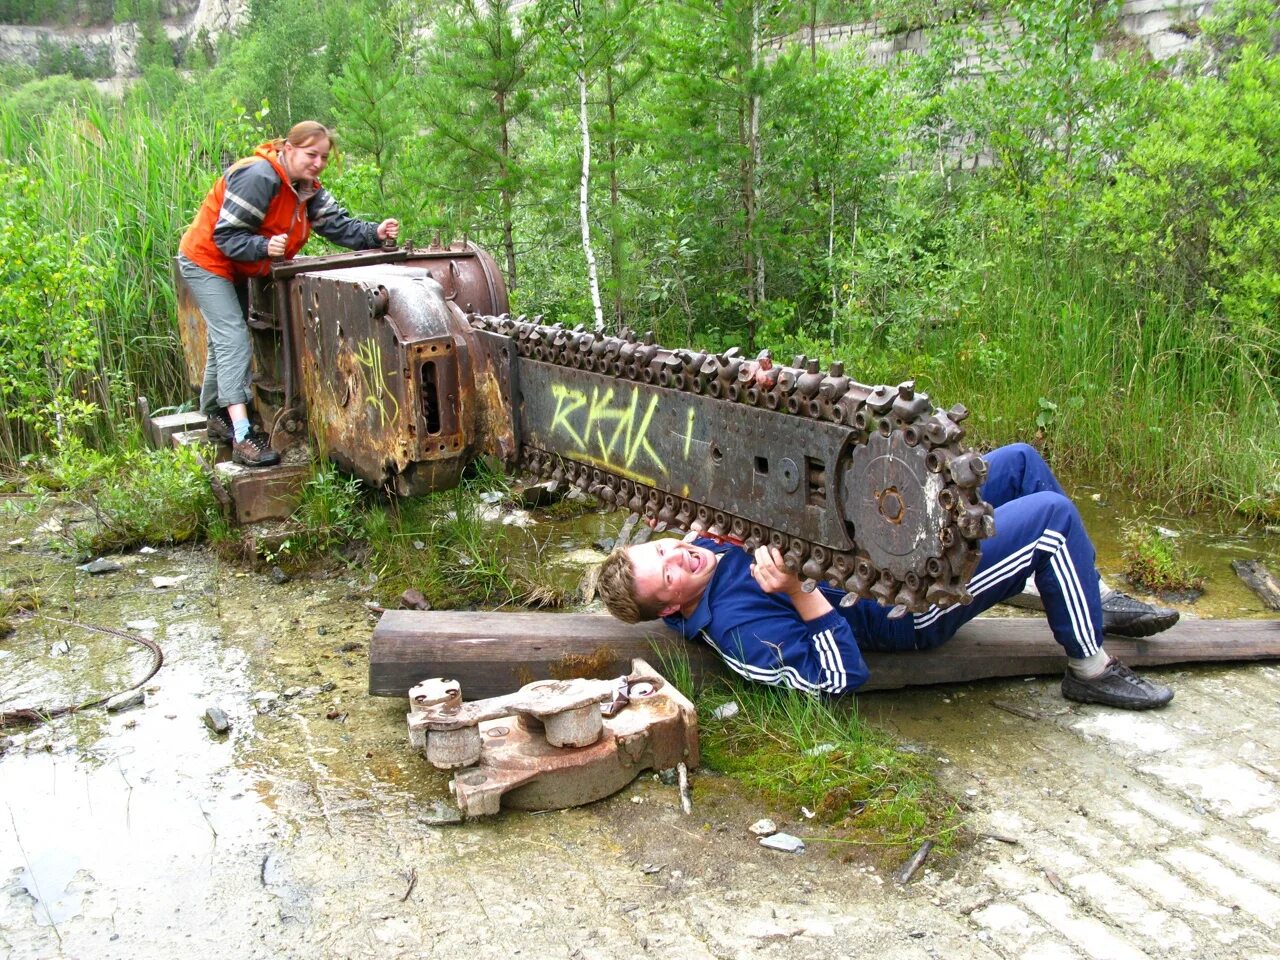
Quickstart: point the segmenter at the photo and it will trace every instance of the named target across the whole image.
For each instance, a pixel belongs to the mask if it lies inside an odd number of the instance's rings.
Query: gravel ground
[[[1171,708],[1144,716],[1066,704],[1048,678],[867,695],[865,712],[932,757],[980,839],[952,858],[933,857],[905,888],[870,851],[829,842],[796,811],[768,809],[722,778],[695,773],[693,815],[683,815],[675,789],[647,776],[607,801],[557,814],[511,814],[464,826],[434,823],[445,782],[407,748],[402,704],[364,696],[364,650],[372,626],[356,584],[337,580],[276,582],[223,567],[201,550],[173,549],[123,558],[123,570],[93,578],[54,558],[11,549],[3,568],[53,585],[47,613],[106,626],[142,625],[165,649],[166,663],[138,708],[114,714],[95,711],[15,734],[0,757],[0,949],[14,958],[355,957],[513,956],[539,958],[924,957],[1038,958],[1280,958],[1280,685],[1280,671],[1269,665],[1158,671],[1178,692]],[[0,686],[41,694],[21,676],[48,653],[78,676],[126,676],[146,666],[145,652],[123,654],[119,641],[36,621],[0,644]],[[806,840],[806,851],[793,855],[761,849],[745,828],[763,815]],[[232,731],[218,737],[201,720],[211,704],[226,710]],[[156,588],[153,576],[187,577],[175,586]]]

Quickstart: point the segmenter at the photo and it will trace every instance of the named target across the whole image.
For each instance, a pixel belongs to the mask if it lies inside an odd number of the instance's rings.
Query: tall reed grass
[[[181,234],[216,174],[227,139],[223,123],[178,109],[157,110],[135,98],[105,106],[62,105],[38,120],[19,115],[7,104],[0,105],[0,157],[23,165],[42,181],[41,204],[46,216],[72,237],[88,237],[87,255],[106,285],[105,305],[92,316],[101,348],[95,398],[106,414],[92,440],[109,442],[118,425],[128,422],[132,402],[139,393],[150,397],[153,407],[179,403],[190,395],[177,330],[171,264]]]
[[[1268,355],[1269,345],[1244,338],[1216,318],[1197,315],[1171,304],[1156,291],[1135,291],[1109,279],[1103,258],[1085,253],[1044,256],[1015,245],[986,250],[987,269],[974,276],[963,321],[930,337],[926,352],[945,359],[934,369],[938,399],[963,400],[974,412],[972,434],[991,444],[1030,439],[1039,430],[1060,469],[1071,475],[1110,483],[1187,510],[1211,503],[1263,513],[1280,499],[1280,413],[1276,381],[1266,373],[1280,358]]]

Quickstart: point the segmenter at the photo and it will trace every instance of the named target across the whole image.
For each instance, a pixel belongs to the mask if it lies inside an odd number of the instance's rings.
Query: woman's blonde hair
[[[319,139],[327,139],[330,144],[332,156],[336,157],[338,150],[336,133],[325,125],[313,120],[307,120],[296,123],[285,136],[274,141],[274,145],[277,152],[281,152],[286,142],[297,148],[306,146]]]

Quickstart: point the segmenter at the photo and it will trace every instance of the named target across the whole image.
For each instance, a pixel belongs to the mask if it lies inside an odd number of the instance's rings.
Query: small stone
[[[132,630],[137,632],[148,633],[157,629],[159,625],[157,621],[151,618],[140,620],[127,621],[125,625],[127,629]]]
[[[358,641],[349,641],[340,645],[337,649],[338,652],[347,653],[358,651],[363,648],[363,644]]]
[[[139,554],[148,555],[153,554],[157,552],[156,548],[149,546],[142,546],[139,550]]]
[[[658,779],[665,785],[670,786],[678,784],[678,770],[675,768],[668,768],[660,771],[657,775]]]
[[[268,713],[274,708],[278,701],[278,696],[274,693],[267,691],[260,691],[250,697],[250,702],[255,706],[256,710],[260,715]]]
[[[0,755],[3,755],[13,744],[13,738],[6,736],[0,736]]]
[[[420,540],[412,540],[412,546],[414,550],[419,551],[423,550],[426,546],[424,542]]]
[[[100,557],[90,562],[82,565],[76,568],[91,575],[100,575],[115,572],[124,568],[119,562]]]
[[[34,533],[41,534],[57,534],[63,532],[63,524],[56,517],[48,520],[35,529]]]
[[[641,868],[641,872],[648,875],[654,874],[659,872],[665,868],[665,864],[656,864],[646,863]]]
[[[639,796],[632,796],[630,799],[633,804],[644,804],[644,798]]]
[[[769,836],[762,837],[759,842],[761,846],[787,853],[801,853],[805,848],[805,844],[800,838],[784,833],[775,833]]]
[[[19,537],[8,541],[8,546],[14,548],[20,547],[26,544],[26,538]]]
[[[366,601],[364,605],[369,612],[376,614],[381,614],[386,611],[383,606],[373,601]]]
[[[303,693],[303,688],[299,686],[294,686],[284,690],[282,695],[284,699],[292,699]]]
[[[105,705],[108,712],[118,712],[142,705],[145,701],[145,695],[142,687],[110,697]]]
[[[965,790],[965,796],[972,798],[979,796],[980,791],[975,788],[969,788]]]
[[[777,826],[773,820],[766,818],[762,818],[751,825],[748,829],[750,833],[758,837],[766,837],[777,833]]]
[[[328,632],[327,627],[323,625],[319,625],[317,628],[317,635],[321,636],[325,636]]]
[[[719,720],[724,720],[729,719],[737,715],[740,711],[739,705],[733,701],[729,701],[712,710],[712,718]]]
[[[269,572],[271,580],[278,585],[282,585],[290,581],[291,577],[278,566],[272,566]]]
[[[178,597],[173,600],[171,605],[172,609],[179,610],[183,609],[185,607],[186,601],[184,597]]]
[[[231,725],[229,719],[223,710],[216,706],[210,706],[206,710],[203,716],[203,720],[206,726],[213,732],[220,735],[228,732]]]
[[[177,586],[189,578],[189,575],[183,575],[170,577],[162,576],[153,576],[151,580],[153,587],[157,589],[166,589]]]
[[[803,751],[804,755],[808,757],[816,757],[824,755],[833,751],[836,749],[836,745],[831,743],[822,743],[814,746]]]
[[[421,592],[414,588],[408,588],[401,594],[400,599],[403,608],[422,611],[430,610],[430,604]]]
[[[806,819],[812,819],[816,816],[815,812],[806,807],[802,805],[800,809],[802,816]]]
[[[442,800],[438,800],[428,809],[416,817],[421,823],[432,826],[461,824],[465,818],[457,807]]]

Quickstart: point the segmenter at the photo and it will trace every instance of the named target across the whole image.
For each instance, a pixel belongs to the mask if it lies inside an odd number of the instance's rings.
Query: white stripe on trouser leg
[[[1052,536],[1060,545],[1054,556],[1060,586],[1072,605],[1077,614],[1073,619],[1073,623],[1076,627],[1082,640],[1082,645],[1087,649],[1097,646],[1093,641],[1094,630],[1083,585],[1074,566],[1074,562],[1067,547],[1065,536],[1053,530]]]
[[[1090,654],[1098,650],[1095,633],[1082,586],[1067,548],[1065,536],[1057,531],[1045,531],[1041,537],[1015,551],[975,577],[967,586],[970,593],[977,596],[1017,575],[1022,575],[1022,567],[1037,548],[1049,555],[1051,566],[1059,583],[1073,634],[1083,650]],[[915,627],[919,629],[929,626],[955,606],[943,608],[935,607],[915,617]]]
[[[1073,630],[1083,650],[1090,655],[1098,650],[1095,638],[1095,632],[1089,612],[1084,590],[1076,571],[1071,557],[1066,548],[1065,537],[1055,533],[1060,542],[1060,549],[1054,552],[1051,562],[1066,602]]]
[[[966,586],[971,595],[977,596],[1002,583],[1013,575],[1019,575],[1022,567],[1028,560],[1031,553],[1041,545],[1043,538],[1026,545],[973,578]],[[931,606],[929,610],[915,617],[915,628],[926,627],[957,606],[953,604],[946,607]]]

